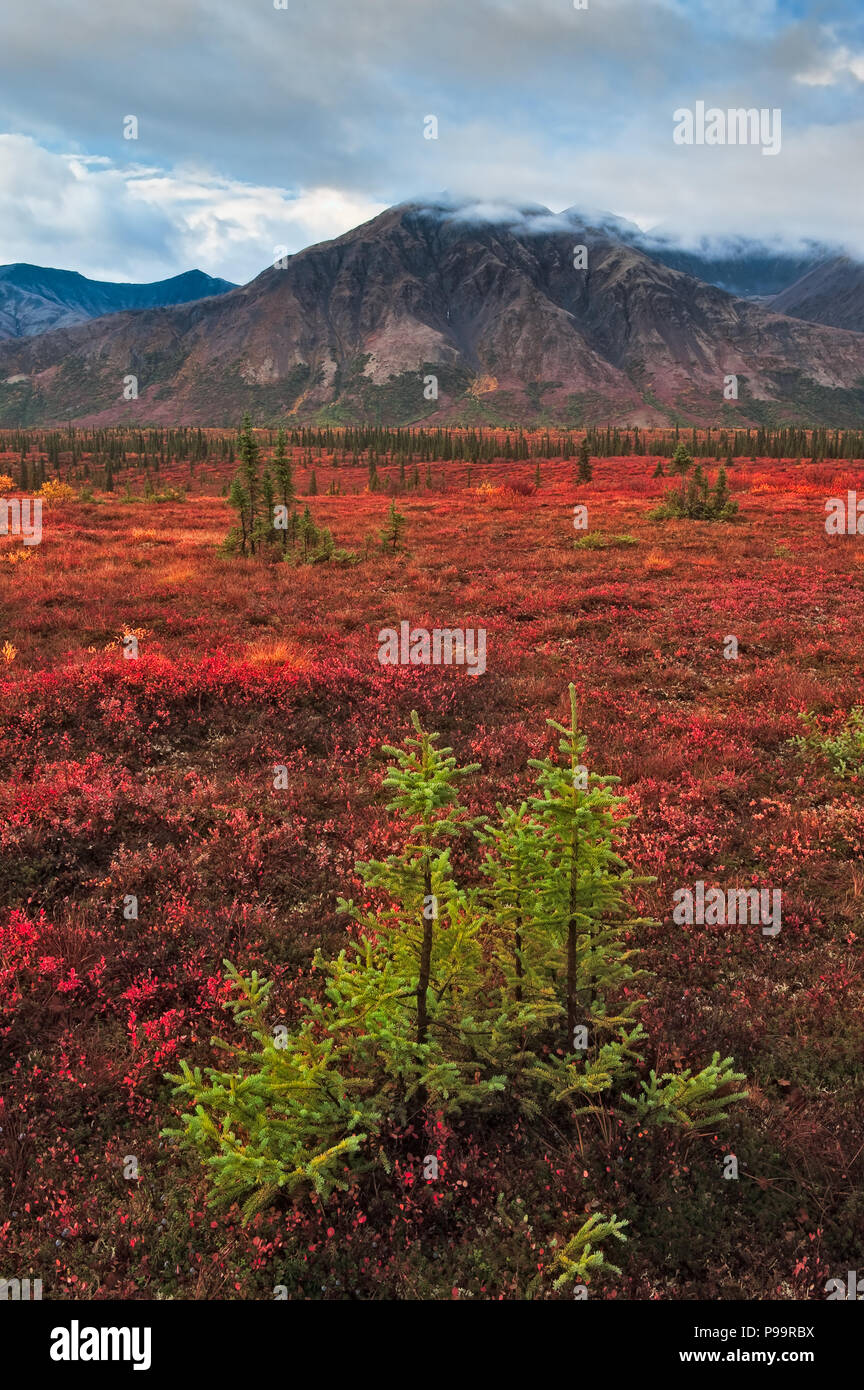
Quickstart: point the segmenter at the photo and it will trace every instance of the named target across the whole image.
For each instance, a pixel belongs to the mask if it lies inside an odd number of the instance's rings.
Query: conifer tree
[[[661,502],[649,515],[654,519],[675,519],[731,521],[737,513],[739,505],[731,498],[724,468],[719,469],[716,485],[711,488],[701,466],[697,464],[692,474],[685,478],[680,490],[669,489]]]
[[[541,841],[528,813],[527,804],[523,802],[518,809],[498,805],[499,824],[487,827],[478,832],[479,838],[489,847],[481,867],[489,882],[483,897],[491,908],[491,916],[501,933],[502,968],[506,977],[512,976],[514,997],[518,1003],[523,1000],[523,982],[526,976],[538,978],[545,960],[544,943],[533,929],[536,925],[543,879],[543,861]]]
[[[238,517],[238,523],[229,535],[227,542],[229,548],[238,547],[243,555],[246,555],[248,547],[248,530],[249,500],[241,478],[238,473],[231,482],[228,494],[229,504],[236,510]]]
[[[577,475],[578,481],[583,482],[591,481],[593,475],[593,471],[590,459],[590,450],[587,435],[582,440],[579,447],[578,458],[578,468]]]
[[[636,1096],[621,1092],[618,1083],[639,1064],[640,1024],[634,1024],[633,970],[626,934],[643,923],[625,918],[628,894],[639,883],[616,852],[627,819],[610,788],[617,779],[587,773],[581,762],[587,744],[577,726],[575,690],[570,686],[570,726],[548,722],[560,735],[560,757],[534,761],[540,795],[515,809],[499,806],[498,825],[477,828],[459,799],[459,784],[477,765],[462,767],[412,713],[413,732],[401,747],[383,748],[393,761],[383,781],[400,835],[388,859],[357,864],[365,905],[339,901],[360,930],[334,960],[314,959],[325,980],[321,998],[304,1001],[305,1022],[278,1040],[265,1023],[268,986],[227,966],[235,994],[229,1006],[250,1044],[217,1043],[232,1057],[229,1069],[180,1067],[174,1091],[192,1105],[176,1135],[207,1159],[216,1203],[245,1198],[244,1218],[282,1192],[325,1194],[343,1183],[346,1164],[387,1163],[381,1137],[428,1108],[456,1115],[467,1107],[517,1103],[531,1113],[552,1110],[563,1123],[572,1098],[617,1089],[640,1123],[716,1127],[730,1104],[742,1099],[739,1075],[716,1054],[700,1073],[651,1074]],[[455,881],[450,846],[472,828],[486,849],[482,888],[463,888]],[[568,1244],[563,1262],[566,1277],[603,1233],[589,1222]],[[575,1045],[575,1023],[583,1007],[598,1043]],[[567,1047],[555,1033],[566,1010]]]
[[[381,532],[381,542],[383,550],[395,555],[400,547],[405,528],[405,516],[396,509],[395,502],[391,500],[388,510],[385,525]]]
[[[265,543],[270,544],[275,540],[274,527],[275,485],[269,469],[265,469],[262,480],[262,517],[260,523],[260,537]]]
[[[670,463],[669,470],[670,474],[675,475],[687,475],[694,465],[694,461],[683,442],[680,440],[677,444]]]
[[[616,990],[636,978],[624,937],[629,930],[649,923],[642,919],[622,921],[627,896],[634,886],[652,881],[634,877],[617,852],[617,845],[630,818],[617,814],[626,801],[610,790],[620,779],[588,772],[582,761],[588,741],[578,729],[576,691],[570,684],[570,726],[547,720],[548,726],[560,734],[559,749],[562,759],[528,760],[537,771],[541,795],[530,802],[540,827],[546,869],[541,913],[549,931],[566,948],[566,1001],[568,1051],[571,1047],[575,1029],[586,1004],[591,1021],[607,1027],[603,1014],[605,992]],[[620,1011],[614,1025],[623,1024],[635,1012],[639,1002],[632,1000]]]
[[[285,510],[285,519],[287,524],[289,516],[293,516],[293,507],[295,496],[292,467],[286,451],[286,441],[284,429],[280,427],[277,436],[275,452],[272,461],[276,490],[279,503]],[[281,527],[281,543],[284,550],[287,546],[289,525]]]
[[[252,428],[250,416],[247,412],[244,416],[242,427],[238,435],[237,448],[240,464],[239,473],[245,495],[247,508],[245,532],[251,554],[255,553],[259,533],[258,522],[260,487],[259,469],[260,459],[260,450]]]
[[[692,519],[704,519],[708,516],[709,504],[709,484],[701,465],[697,463],[693,472],[687,479],[683,488],[683,515]]]
[[[451,911],[458,898],[450,869],[449,851],[438,843],[455,837],[460,831],[459,815],[464,811],[457,801],[456,781],[480,769],[477,764],[459,768],[450,748],[437,749],[438,736],[424,731],[416,714],[411,715],[416,737],[408,737],[404,748],[385,746],[383,750],[396,760],[383,782],[394,794],[387,808],[405,821],[408,837],[403,852],[385,861],[358,865],[358,870],[368,886],[384,887],[401,908],[403,919],[397,952],[416,950],[416,1040],[419,1045],[426,1042],[430,1017],[429,994],[433,985],[439,1004],[445,991],[439,987],[446,978],[447,971],[442,972],[434,949],[441,904]],[[433,977],[433,958],[437,967]]]
[[[732,500],[725,468],[721,466],[718,472],[715,484],[710,498],[710,513],[713,519],[727,519],[737,512],[737,504]]]

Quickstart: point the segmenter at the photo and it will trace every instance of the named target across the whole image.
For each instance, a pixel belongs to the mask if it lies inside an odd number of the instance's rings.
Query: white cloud
[[[195,267],[243,283],[272,263],[274,247],[285,245],[291,251],[340,234],[381,211],[383,205],[354,194],[316,187],[293,194],[283,189],[215,177],[207,170],[188,168],[170,171],[134,165],[120,168],[104,156],[51,153],[26,136],[0,135],[0,244],[5,262],[22,260],[76,270],[97,279],[149,281]]]
[[[822,87],[833,86],[846,76],[852,76],[859,82],[864,82],[864,54],[854,53],[846,47],[840,47],[830,54],[821,59],[811,67],[796,74],[795,80],[805,86]]]
[[[376,0],[320,0],[275,11],[270,0],[153,0],[117,13],[115,0],[45,0],[38,6],[7,6],[0,52],[0,128],[21,132],[0,158],[0,259],[21,258],[69,266],[109,278],[150,279],[193,266],[242,282],[270,263],[275,245],[291,249],[344,232],[389,203],[445,188],[479,202],[529,201],[607,209],[644,225],[660,221],[709,235],[719,224],[759,236],[772,221],[828,239],[859,216],[854,171],[860,162],[859,83],[864,81],[864,55],[857,29],[836,16],[855,8],[845,0],[828,24],[822,0],[603,0],[580,12],[567,0]],[[670,147],[671,112],[700,98],[714,106],[783,108],[783,152],[776,160]],[[121,137],[127,112],[141,119],[137,143]],[[440,139],[422,138],[427,113],[440,117]]]
[[[692,245],[703,236],[765,238],[795,245],[807,238],[839,244],[864,255],[862,197],[855,174],[864,148],[864,121],[784,129],[782,148],[776,159],[765,159],[757,146],[677,147],[672,140],[673,122],[671,105],[662,126],[625,131],[603,148],[580,148],[576,154],[554,154],[540,161],[528,138],[500,136],[479,177],[472,157],[472,144],[491,144],[490,136],[477,130],[473,141],[464,136],[447,172],[450,192],[493,200],[508,186],[516,198],[541,202],[558,212],[566,204],[585,210],[602,209],[646,228],[661,225],[668,234]]]
[[[205,171],[188,170],[173,172],[131,170],[125,177],[128,197],[150,209],[162,208],[170,218],[184,262],[244,283],[272,263],[277,247],[286,246],[290,252],[339,235],[382,211],[384,205],[336,189],[314,188],[292,195],[282,189],[217,178]]]

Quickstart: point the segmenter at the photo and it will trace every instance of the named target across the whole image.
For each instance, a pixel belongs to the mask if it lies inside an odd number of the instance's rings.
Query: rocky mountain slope
[[[860,332],[864,331],[864,265],[847,257],[837,257],[814,269],[774,298],[771,307],[777,312],[814,322]]]

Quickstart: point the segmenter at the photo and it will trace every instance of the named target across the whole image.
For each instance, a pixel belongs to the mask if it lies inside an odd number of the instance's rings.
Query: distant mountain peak
[[[69,327],[107,314],[131,310],[172,306],[227,292],[236,287],[228,281],[212,277],[197,268],[149,285],[91,280],[76,271],[22,263],[0,266],[0,338],[30,337],[61,327]]]

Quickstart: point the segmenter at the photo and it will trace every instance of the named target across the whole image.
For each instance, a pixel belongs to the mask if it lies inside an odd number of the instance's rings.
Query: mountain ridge
[[[340,424],[363,419],[408,423],[431,419],[486,423],[670,423],[770,423],[773,419],[853,421],[864,417],[864,335],[786,317],[672,268],[606,230],[536,206],[492,219],[442,202],[401,203],[349,232],[296,253],[239,288],[190,304],[118,314],[23,341],[0,343],[0,421],[19,424],[65,421],[231,423],[247,408],[259,419],[314,419]],[[733,373],[739,378],[739,400],[724,401],[724,382]],[[122,399],[122,383],[129,374],[138,378],[138,398]],[[574,267],[574,247],[587,246],[587,267]],[[438,399],[428,397],[435,377]]]
[[[148,308],[171,306],[223,293],[236,287],[230,282],[194,269],[164,280],[141,284],[92,280],[78,272],[19,262],[0,266],[0,340],[31,337],[57,328],[68,327],[111,313]]]

